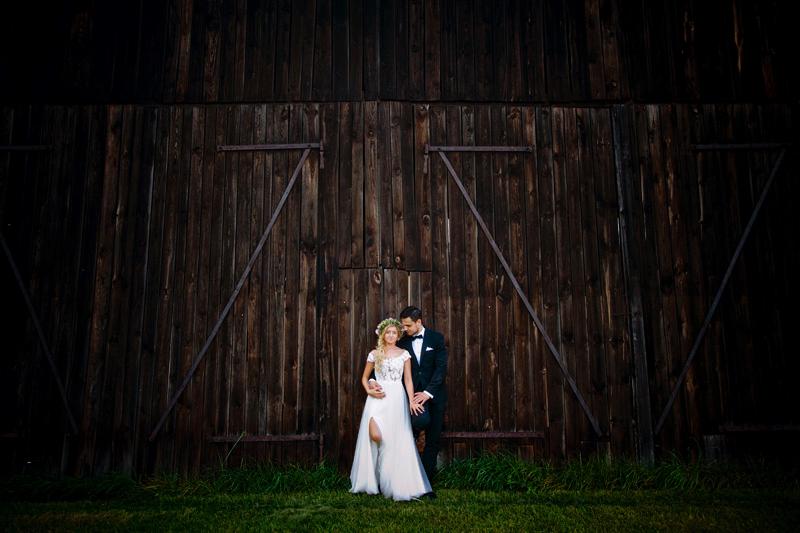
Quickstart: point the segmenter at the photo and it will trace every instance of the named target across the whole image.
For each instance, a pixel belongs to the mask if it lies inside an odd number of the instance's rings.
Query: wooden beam
[[[426,145],[425,150],[426,153],[431,152],[526,152],[530,153],[534,151],[532,146],[440,146]]]
[[[291,150],[318,149],[322,147],[322,143],[294,143],[290,144],[256,144],[234,145],[217,145],[217,151],[266,151]]]
[[[289,442],[316,441],[320,440],[321,436],[315,433],[309,433],[307,434],[271,435],[229,435],[211,436],[206,439],[210,442],[220,443],[229,442]]]
[[[544,439],[546,435],[542,431],[498,431],[472,432],[464,431],[462,432],[441,432],[441,438],[446,439],[476,439],[480,440],[497,439]]]

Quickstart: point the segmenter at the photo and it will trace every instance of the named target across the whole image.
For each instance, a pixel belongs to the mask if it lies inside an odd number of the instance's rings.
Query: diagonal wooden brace
[[[304,145],[304,150],[288,184],[262,236],[226,305],[223,310],[200,351],[194,360],[192,365],[179,386],[161,417],[149,436],[149,441],[153,442],[158,433],[183,392],[191,380],[195,371],[206,354],[248,277],[264,245],[296,182],[302,168],[312,148]],[[297,147],[284,145],[279,149],[291,149]]]
[[[780,152],[774,164],[769,177],[764,187],[731,259],[717,292],[694,342],[681,373],[661,414],[655,429],[656,435],[660,432],[676,398],[678,393],[682,387],[689,369],[698,352],[702,341],[713,317],[739,257],[762,207],[786,153],[785,146]],[[748,149],[769,148],[773,146],[753,145],[742,145]],[[732,145],[716,145],[715,149],[737,149],[729,147]]]
[[[548,348],[582,408],[597,436],[602,435],[598,422],[592,413],[588,405],[580,392],[574,379],[571,375],[560,353],[553,343],[545,328],[529,301],[485,223],[471,199],[467,191],[443,150],[434,150],[438,152],[455,183],[461,192],[471,211],[489,242],[495,254],[499,260],[537,328],[542,335]]]
[[[73,434],[78,434],[76,422],[70,408],[63,383],[60,377],[54,361],[52,353],[46,341],[42,327],[29,295],[13,257],[2,234],[0,234],[0,243],[8,260],[31,317],[41,345],[47,359],[61,397]]]

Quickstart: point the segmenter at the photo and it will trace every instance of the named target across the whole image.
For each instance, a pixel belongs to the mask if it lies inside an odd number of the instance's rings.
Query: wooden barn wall
[[[787,16],[789,3],[764,0],[658,0],[650,1],[594,0],[525,1],[517,0],[412,0],[408,1],[332,0],[151,0],[116,2],[67,1],[42,7],[39,2],[16,3],[5,11],[0,38],[0,101],[27,103],[203,103],[372,100],[536,102],[633,101],[793,101],[798,90],[794,17]]]
[[[0,144],[51,144],[47,152],[0,152],[0,223],[38,311],[79,426],[79,435],[69,435],[59,395],[6,262],[0,260],[3,292],[2,468],[74,472],[189,470],[220,463],[232,445],[207,442],[209,436],[323,434],[325,457],[347,469],[364,398],[358,380],[379,319],[409,303],[422,305],[431,326],[444,332],[450,345],[448,431],[542,431],[545,439],[480,445],[468,440],[448,440],[444,451],[452,457],[505,446],[525,456],[560,458],[595,452],[632,456],[637,442],[627,290],[618,229],[618,185],[613,142],[615,124],[629,132],[634,204],[626,209],[633,253],[639,257],[653,421],[660,414],[772,163],[774,153],[693,153],[691,142],[783,140],[795,135],[788,108],[781,105],[633,105],[618,107],[412,104],[395,102],[177,106],[5,107],[0,116]],[[694,453],[700,440],[726,423],[796,423],[789,382],[799,369],[791,348],[790,303],[798,300],[798,245],[789,217],[798,186],[787,169],[777,180],[689,378],[656,442],[658,452]],[[534,154],[452,154],[451,159],[530,300],[565,359],[605,436],[598,440],[440,160],[424,156],[424,144],[534,145]],[[299,152],[219,153],[216,145],[323,140],[324,162],[313,152],[229,318],[154,443],[146,440],[230,295],[299,158]],[[317,442],[239,444],[227,460],[316,461]]]

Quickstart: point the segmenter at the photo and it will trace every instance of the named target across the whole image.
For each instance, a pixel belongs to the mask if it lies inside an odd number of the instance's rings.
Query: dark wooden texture
[[[636,455],[640,420],[635,407],[634,364],[619,226],[612,109],[604,107],[402,103],[397,101],[193,106],[14,106],[0,109],[0,144],[53,146],[49,151],[0,152],[0,222],[36,306],[80,432],[70,437],[57,390],[6,263],[0,265],[3,294],[2,432],[2,469],[93,473],[110,470],[187,472],[220,462],[243,431],[249,438],[235,447],[227,461],[314,462],[319,453],[316,441],[297,440],[293,435],[321,434],[326,458],[348,469],[364,399],[359,380],[377,321],[411,303],[423,307],[428,325],[446,334],[449,352],[449,401],[444,452],[449,457],[505,448],[526,457],[568,458],[582,454]],[[618,115],[629,135],[628,254],[636,254],[641,288],[641,316],[652,412],[662,410],[772,163],[774,152],[693,152],[694,143],[784,141],[796,135],[791,108],[781,105],[633,105]],[[797,193],[796,162],[790,157],[775,184],[679,397],[655,442],[657,452],[696,453],[695,443],[724,426],[791,425],[795,420],[790,379],[800,370],[791,350],[790,308],[800,295],[797,236],[789,222]],[[208,353],[153,444],[146,440],[222,309],[285,188],[301,151],[219,152],[217,145],[320,142],[325,146],[325,168],[313,151],[252,273]],[[532,305],[560,350],[603,431],[597,438],[437,154],[425,158],[424,145],[529,145],[533,153],[452,152],[450,159]],[[463,432],[536,432],[536,439],[475,439]]]
[[[631,101],[792,101],[800,88],[796,64],[795,26],[789,2],[725,0],[657,0],[636,3],[619,0],[483,0],[467,1],[445,0],[382,1],[366,0],[305,0],[243,1],[198,0],[124,1],[113,4],[69,1],[54,6],[33,1],[8,7],[0,24],[0,100],[7,102],[110,103],[194,103],[367,100],[532,102]]]

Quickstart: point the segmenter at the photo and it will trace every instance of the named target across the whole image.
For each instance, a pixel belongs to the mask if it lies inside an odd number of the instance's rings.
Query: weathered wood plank
[[[602,49],[604,73],[606,92],[606,97],[610,99],[625,98],[630,94],[630,87],[627,77],[629,71],[623,71],[623,62],[621,55],[619,12],[617,5],[617,0],[600,0],[599,12],[602,35]]]
[[[609,152],[612,148],[611,115],[607,110],[594,109],[589,112],[592,133],[591,164],[595,171],[596,214],[599,279],[600,320],[603,333],[603,349],[606,355],[605,366],[605,376],[598,377],[607,381],[608,432],[612,454],[624,449],[631,449],[633,445],[632,426],[627,422],[631,417],[633,401],[630,386],[631,381],[624,378],[631,373],[631,355],[626,334],[629,308],[625,299],[625,289],[618,231],[618,202],[614,166]]]
[[[564,119],[564,141],[567,154],[564,161],[566,226],[568,234],[566,245],[569,272],[567,274],[572,292],[572,312],[570,329],[572,335],[573,359],[570,371],[575,379],[579,391],[587,397],[587,402],[591,411],[596,411],[590,394],[591,372],[591,358],[587,348],[586,281],[585,280],[585,245],[582,233],[582,220],[585,215],[580,202],[581,183],[586,179],[579,166],[578,129],[576,109],[568,109]],[[573,453],[593,453],[597,451],[592,440],[592,429],[587,418],[582,411],[574,395],[570,394],[569,399],[570,415],[571,419],[569,432],[571,436]]]
[[[570,109],[554,108],[552,112],[552,134],[554,198],[554,224],[556,261],[557,309],[558,325],[552,329],[551,335],[559,339],[557,345],[568,370],[575,377],[577,368],[576,357],[575,330],[578,326],[575,316],[576,298],[571,274],[572,262],[570,251],[571,229],[569,221],[568,190],[568,163],[572,156],[572,150],[568,143],[567,137],[570,120]],[[562,445],[566,454],[575,449],[576,442],[574,430],[577,422],[572,397],[563,386],[564,380],[562,375],[562,402],[564,422]]]
[[[398,58],[397,54],[398,44],[398,37],[397,33],[398,19],[396,9],[401,7],[392,1],[388,3],[378,3],[378,35],[379,61],[378,70],[380,82],[380,98],[384,100],[392,100],[398,98],[398,81],[397,68]]]
[[[283,341],[285,336],[287,315],[285,304],[286,292],[286,268],[287,229],[290,217],[287,210],[277,218],[269,244],[269,272],[270,279],[269,312],[270,330],[267,338],[269,363],[267,372],[269,387],[267,392],[268,402],[267,426],[268,434],[285,434],[283,397],[285,388],[285,369],[287,361],[294,357],[288,354]],[[269,212],[272,217],[279,200],[288,183],[289,176],[297,162],[296,155],[286,152],[281,151],[273,153],[272,193]],[[290,105],[282,105],[275,109],[272,128],[268,128],[268,140],[278,143],[289,141],[289,117],[291,110]],[[281,461],[284,457],[283,446],[271,446],[269,452],[270,461]],[[290,206],[286,205],[284,211]]]
[[[408,86],[403,95],[406,99],[415,100],[423,99],[425,94],[425,56],[426,52],[425,37],[426,22],[424,15],[425,2],[421,0],[411,0],[408,5]]]
[[[288,100],[290,93],[289,88],[291,52],[291,28],[292,6],[293,2],[290,0],[281,0],[278,4],[275,45],[275,72],[273,92],[277,100]]]
[[[331,73],[333,90],[332,91],[333,97],[339,100],[351,97],[351,62],[359,62],[361,50],[358,50],[358,55],[353,55],[351,60],[351,47],[348,29],[355,21],[349,20],[349,7],[358,0],[332,2],[330,37],[331,35]],[[360,24],[360,20],[356,22]]]
[[[388,268],[399,263],[399,257],[395,253],[395,245],[393,237],[392,182],[391,133],[391,111],[389,102],[377,103],[377,111],[376,115],[377,121],[376,136],[377,158],[376,190],[378,201],[378,229],[380,237],[379,257],[380,263],[384,268]]]
[[[677,115],[681,112],[671,105],[661,109],[661,127],[665,168],[666,192],[669,214],[670,237],[673,256],[677,318],[676,332],[678,339],[674,357],[680,362],[689,354],[694,338],[694,324],[701,319],[695,317],[692,305],[691,272],[691,262],[690,251],[692,238],[687,228],[687,221],[692,217],[687,207],[691,190],[688,185],[691,179],[686,164],[688,140],[688,129],[682,134],[675,133],[680,121]],[[691,435],[701,434],[701,416],[702,410],[698,404],[697,385],[694,368],[686,378],[686,422]]]
[[[394,28],[393,28],[395,44],[395,74],[396,84],[394,97],[400,99],[407,99],[409,94],[410,62],[409,52],[410,48],[409,35],[409,15],[408,11],[409,7],[407,2],[399,2],[394,5]]]
[[[517,297],[510,279],[504,270],[497,273],[498,278],[495,295],[495,319],[497,323],[497,337],[496,346],[497,368],[499,380],[498,397],[498,430],[513,430],[515,422],[517,405],[515,397],[513,299]],[[493,235],[498,247],[508,259],[510,255],[510,229],[511,225],[510,198],[510,178],[507,153],[497,153],[492,155],[493,175],[495,181],[493,191],[493,208],[495,225]],[[491,131],[492,145],[505,146],[509,144],[508,128],[507,123],[509,106],[491,106]]]
[[[410,141],[415,130],[414,110],[410,104],[404,104],[399,107],[400,117],[398,132],[401,136],[399,156],[401,183],[401,191],[403,203],[403,225],[404,235],[403,264],[407,270],[420,270],[420,252],[419,229],[421,222],[418,212],[417,201],[415,193],[414,144]]]
[[[387,103],[389,127],[386,133],[388,141],[381,153],[386,154],[383,168],[387,168],[387,173],[383,175],[384,189],[389,195],[381,200],[383,204],[390,203],[389,218],[382,218],[382,226],[389,226],[393,248],[390,255],[386,258],[392,261],[388,263],[383,263],[385,267],[392,266],[403,269],[409,268],[406,253],[406,226],[414,222],[407,219],[406,203],[413,205],[412,199],[406,196],[407,189],[403,186],[409,181],[403,174],[402,157],[402,138],[401,109],[402,105],[398,102]]]
[[[242,429],[250,435],[263,433],[260,430],[262,415],[267,412],[262,410],[259,384],[265,382],[266,376],[262,375],[264,352],[262,348],[263,332],[263,323],[268,322],[263,315],[264,283],[264,252],[263,248],[250,273],[248,283],[248,293],[237,298],[246,299],[245,322],[244,326],[246,333],[244,390],[244,417]],[[247,216],[249,233],[247,237],[249,253],[252,253],[260,239],[270,215],[264,203],[265,191],[264,161],[270,154],[263,152],[253,152],[247,159],[248,167],[244,169],[249,175],[251,193]],[[250,108],[252,115],[251,131],[248,136],[251,142],[262,142],[266,133],[266,110],[264,105],[257,105]],[[264,447],[259,447],[250,452],[254,455]],[[269,187],[265,189],[268,196]]]
[[[299,288],[297,308],[297,352],[299,360],[297,412],[298,424],[296,433],[309,433],[316,430],[316,416],[315,395],[317,375],[316,370],[317,338],[317,265],[319,249],[318,209],[320,182],[334,184],[338,165],[337,152],[334,148],[329,155],[330,164],[326,164],[324,169],[319,169],[319,158],[315,156],[307,159],[303,169],[300,213]],[[322,139],[327,146],[337,147],[337,127],[335,123],[337,116],[335,104],[326,104],[322,106],[314,105],[307,106],[305,110],[303,132],[306,139]],[[298,445],[298,453],[302,450],[302,445]]]
[[[333,66],[332,51],[334,43],[332,36],[333,7],[331,0],[315,0],[316,8],[316,15],[313,45],[313,70],[307,74],[312,78],[311,98],[316,101],[325,101],[330,99],[333,92]]]
[[[514,426],[516,430],[530,429],[532,418],[533,389],[532,374],[527,346],[529,344],[531,319],[519,295],[513,293],[510,305],[512,325],[511,353],[507,364],[513,364],[514,374],[514,395],[516,403]],[[526,246],[525,231],[526,225],[524,159],[530,156],[524,153],[510,153],[508,158],[509,202],[509,245],[507,259],[514,275],[525,294],[529,293],[529,284],[526,257],[529,253]],[[523,111],[519,106],[509,107],[506,115],[509,146],[518,146],[523,144]]]
[[[625,290],[631,342],[630,363],[633,368],[632,392],[633,406],[636,413],[638,430],[634,435],[637,455],[643,461],[652,461],[654,449],[652,432],[649,372],[646,351],[654,349],[646,340],[652,336],[646,328],[646,318],[651,316],[642,295],[644,284],[642,279],[646,270],[641,234],[639,233],[642,207],[635,190],[634,180],[637,172],[634,168],[634,158],[639,151],[635,135],[635,110],[631,107],[617,106],[612,111],[612,130],[611,137],[613,141],[616,200],[618,208],[617,219],[621,258],[625,279]],[[612,304],[620,299],[616,293],[610,300]],[[615,315],[612,310],[612,322]]]
[[[430,101],[439,100],[442,94],[442,84],[441,80],[442,76],[441,53],[441,13],[440,4],[442,0],[426,0],[425,5],[425,58],[424,62],[425,68],[425,97]]]
[[[448,347],[448,364],[452,364],[460,370],[456,372],[448,372],[448,387],[455,392],[448,396],[448,423],[453,427],[464,428],[467,422],[467,386],[463,370],[467,337],[464,311],[465,303],[464,287],[465,283],[465,248],[464,237],[466,217],[471,216],[467,210],[465,201],[449,174],[445,174],[447,188],[446,209],[447,252],[448,298],[450,302],[447,333]],[[463,114],[461,106],[453,106],[446,107],[445,116],[446,139],[447,145],[462,145]],[[458,153],[447,154],[456,173],[464,179],[463,168],[461,162],[462,154]],[[438,166],[443,166],[443,162],[437,162]]]
[[[372,268],[381,264],[381,240],[379,211],[380,205],[379,155],[378,138],[378,104],[374,102],[365,102],[364,107],[364,159],[365,163],[364,174],[364,240],[365,266]]]
[[[480,315],[481,307],[481,290],[479,274],[479,254],[478,239],[486,239],[478,230],[477,221],[471,213],[464,216],[464,284],[463,288],[464,302],[464,357],[463,361],[465,417],[462,427],[471,431],[478,431],[482,426],[482,416],[481,393],[482,388],[481,355],[480,349],[481,343]],[[462,170],[462,181],[474,202],[477,197],[477,181],[490,179],[490,175],[477,175],[476,155],[472,153],[461,154]],[[464,106],[462,110],[461,131],[461,138],[463,145],[476,145],[476,110],[474,106]]]
[[[475,62],[476,58],[475,47],[474,22],[473,22],[475,6],[470,2],[460,6],[454,11],[447,14],[448,18],[454,21],[457,44],[457,53],[454,59],[455,72],[457,77],[457,86],[456,93],[459,99],[468,100],[472,98],[476,91],[475,74]]]
[[[354,396],[358,396],[357,389],[360,378],[358,374],[366,362],[366,354],[359,354],[353,347],[352,327],[353,323],[352,314],[355,310],[352,305],[353,294],[357,294],[357,289],[352,285],[358,271],[346,269],[338,269],[336,273],[335,303],[336,333],[334,348],[338,355],[335,372],[338,379],[336,390],[337,399],[336,403],[339,414],[336,421],[338,427],[337,442],[339,449],[337,460],[341,464],[347,461],[355,448],[355,431],[358,421],[355,417],[353,400]]]
[[[511,100],[509,78],[509,46],[508,41],[509,37],[508,16],[505,9],[493,9],[491,12],[492,40],[492,59],[494,66],[492,93],[492,99],[498,101],[507,101]]]
[[[337,187],[328,193],[336,195],[331,199],[336,201],[338,215],[335,225],[324,226],[330,234],[335,227],[336,240],[331,252],[336,254],[335,263],[338,268],[351,268],[352,244],[355,238],[353,223],[353,203],[359,202],[361,191],[353,189],[353,162],[352,147],[353,139],[350,134],[353,130],[353,107],[359,105],[348,102],[338,104],[338,124],[336,156],[338,163],[337,175],[338,179]]]
[[[297,319],[300,309],[298,298],[301,281],[300,263],[301,249],[301,230],[302,190],[296,190],[289,198],[285,206],[286,248],[281,252],[285,258],[285,276],[284,280],[285,293],[283,303],[285,318],[282,338],[278,341],[283,344],[284,355],[283,376],[283,397],[282,401],[283,419],[282,434],[298,433],[299,423],[298,411],[301,391],[300,384],[301,365],[299,351],[299,326]],[[307,104],[293,104],[288,119],[288,133],[290,141],[299,142],[307,139]],[[297,460],[297,446],[293,443],[284,447],[286,461],[293,462]],[[297,164],[298,158],[297,154],[289,154],[287,170],[292,173]],[[303,172],[308,172],[304,166]]]
[[[494,58],[492,46],[493,42],[493,29],[492,21],[493,5],[488,2],[477,2],[476,11],[474,17],[475,77],[473,96],[476,100],[483,101],[489,100],[493,97],[494,63]]]
[[[509,91],[509,100],[515,101],[521,99],[524,94],[524,66],[521,48],[523,44],[521,40],[521,19],[522,11],[521,6],[522,2],[518,0],[510,0],[507,7],[508,13],[508,27],[509,33],[507,37],[508,52],[509,58],[509,81],[508,85]],[[464,95],[468,92],[464,90]]]
[[[156,374],[157,397],[156,408],[158,418],[163,413],[172,394],[172,387],[176,380],[179,355],[177,348],[181,330],[178,304],[181,300],[182,280],[182,231],[186,228],[182,216],[184,187],[182,181],[186,173],[182,168],[182,150],[185,139],[189,134],[182,108],[172,108],[170,120],[170,142],[167,155],[167,163],[163,178],[168,180],[166,196],[162,263],[161,298],[159,305],[159,316],[163,326],[158,331],[156,342],[157,369]],[[155,451],[155,468],[165,468],[172,463],[175,443],[174,438],[161,440]],[[163,429],[163,433],[168,436],[176,434],[174,410]]]
[[[381,42],[381,15],[378,3],[365,0],[361,0],[361,5],[363,9],[363,46],[364,68],[363,72],[364,84],[364,99],[373,100],[383,95],[381,87],[381,62],[382,54],[380,50]]]
[[[607,392],[607,362],[608,356],[604,340],[607,336],[607,331],[602,324],[601,309],[603,304],[601,256],[606,251],[600,249],[599,224],[598,212],[601,202],[601,197],[599,191],[600,169],[595,166],[593,159],[594,147],[598,140],[596,118],[603,119],[608,117],[594,117],[588,109],[576,109],[577,140],[576,144],[579,181],[580,223],[584,272],[582,281],[585,294],[583,302],[586,319],[585,326],[585,338],[583,344],[585,370],[588,376],[588,388],[583,391],[589,398],[589,403],[605,435],[609,434],[610,413]],[[610,452],[610,444],[606,443],[596,451],[607,456]]]
[[[230,325],[231,351],[227,353],[228,377],[226,434],[239,434],[245,430],[246,411],[247,355],[247,314],[251,277],[249,277],[235,301],[226,322]],[[251,254],[250,231],[251,216],[250,201],[252,190],[252,151],[228,154],[228,177],[232,186],[232,211],[228,213],[232,225],[231,236],[232,240],[231,279],[230,288],[225,291],[229,298],[239,278],[244,271]],[[253,115],[251,106],[245,105],[234,108],[234,128],[231,132],[233,142],[240,144],[248,144],[252,138],[252,125]],[[236,448],[228,459],[232,464],[240,463],[245,449]]]
[[[605,99],[606,93],[606,82],[604,74],[603,51],[603,30],[600,15],[601,5],[601,0],[585,0],[584,4],[585,16],[585,24],[587,55],[587,64],[589,88],[591,98],[600,100]]]
[[[496,302],[497,260],[486,237],[478,236],[477,241],[479,293],[480,302],[479,317],[480,386],[481,408],[480,430],[493,431],[499,429],[498,411],[499,377],[498,373],[497,324],[495,317]],[[494,233],[493,192],[495,184],[492,154],[487,152],[475,154],[475,202],[477,210],[486,223],[490,232]],[[477,108],[475,115],[475,145],[492,145],[491,106],[483,105]]]
[[[349,63],[349,84],[348,97],[354,100],[359,100],[363,98],[365,89],[364,72],[364,65],[366,62],[365,23],[363,0],[349,0],[349,47],[351,59]]]
[[[525,223],[526,257],[527,296],[534,310],[541,315],[543,311],[542,296],[542,254],[540,216],[540,196],[539,171],[536,149],[539,143],[539,132],[536,126],[536,107],[526,107],[523,111],[523,144],[534,147],[534,153],[524,159],[523,165],[524,179],[524,206],[526,213]],[[542,382],[542,372],[546,370],[546,358],[550,357],[542,336],[538,329],[529,320],[527,348],[529,361],[529,380],[531,404],[531,418],[528,422],[529,426],[535,429],[544,428],[546,420],[546,406],[545,389]]]
[[[431,193],[431,213],[433,297],[433,308],[429,310],[423,310],[434,329],[444,333],[446,338],[450,330],[449,324],[450,308],[448,285],[447,256],[447,227],[446,200],[447,188],[449,179],[443,166],[438,162],[430,161],[430,167],[432,188]],[[439,144],[446,141],[446,109],[441,106],[431,106],[429,113],[431,142]]]
[[[113,106],[109,111],[105,140],[105,163],[103,171],[102,203],[100,207],[100,220],[95,261],[96,265],[88,359],[83,423],[81,430],[85,434],[81,467],[83,471],[92,472],[96,467],[110,466],[110,436],[113,419],[101,419],[113,395],[113,389],[105,387],[110,375],[113,380],[115,364],[108,361],[109,319],[112,310],[111,291],[113,280],[115,223],[115,210],[119,185],[119,171],[120,145],[123,134],[123,108]],[[97,464],[104,461],[105,465]]]
[[[536,114],[535,128],[539,134],[537,148],[537,164],[540,171],[539,189],[541,193],[539,206],[540,212],[542,267],[542,323],[551,336],[556,336],[558,321],[558,269],[556,259],[555,205],[554,162],[556,155],[553,143],[553,129],[550,108],[538,108]],[[566,453],[564,438],[564,402],[563,379],[559,368],[553,359],[548,357],[543,372],[543,385],[545,389],[545,399],[547,443],[547,451],[550,457],[564,457]]]
[[[318,333],[317,374],[318,393],[316,402],[319,424],[318,431],[324,438],[326,459],[335,462],[339,462],[340,440],[338,432],[339,420],[348,409],[342,409],[338,400],[340,384],[339,366],[345,358],[345,352],[340,352],[338,344],[340,322],[337,286],[340,251],[344,243],[334,237],[329,228],[340,228],[350,214],[342,210],[340,202],[345,201],[342,191],[342,182],[349,178],[343,170],[351,161],[349,145],[351,140],[349,127],[352,121],[352,103],[341,103],[336,107],[325,112],[336,117],[335,123],[324,126],[322,140],[329,148],[325,155],[327,177],[319,181],[318,228],[319,234],[317,291]],[[332,155],[338,166],[330,161]],[[350,237],[349,228],[345,238]],[[348,266],[350,257],[348,252],[347,257]]]
[[[314,51],[313,44],[316,0],[292,1],[291,22],[291,50],[289,70],[289,80],[288,95],[293,100],[306,100],[310,98],[313,73],[313,55]]]
[[[183,376],[190,368],[198,346],[198,340],[195,332],[199,257],[197,251],[199,240],[201,198],[203,190],[202,173],[202,153],[205,115],[199,107],[185,107],[184,112],[184,121],[187,131],[182,147],[181,164],[184,190],[181,201],[183,245],[181,254],[182,258],[180,270],[182,276],[178,324],[180,328],[176,344],[177,358],[176,378]],[[203,385],[196,373],[194,379],[189,384],[176,405],[176,443],[174,463],[176,468],[185,475],[190,472],[195,441],[191,434],[192,418],[198,415],[195,411],[195,389],[202,389]]]
[[[520,17],[521,31],[524,38],[522,54],[523,67],[522,82],[525,91],[523,96],[525,100],[542,101],[546,99],[547,91],[547,83],[545,69],[545,60],[544,31],[545,22],[542,15],[543,4],[522,2]]]
[[[429,156],[425,154],[425,146],[430,142],[429,121],[429,105],[415,105],[413,109],[414,117],[414,143],[413,147],[414,197],[416,212],[413,226],[418,232],[414,238],[418,246],[417,269],[430,272],[432,268],[431,213],[431,177]]]
[[[341,152],[340,158],[350,158],[351,186],[352,195],[350,203],[352,211],[350,237],[350,253],[349,264],[355,268],[365,267],[365,213],[369,207],[365,206],[367,199],[365,192],[365,137],[364,120],[365,104],[354,104],[352,108],[352,118],[350,130],[346,132],[350,149],[347,153]]]

